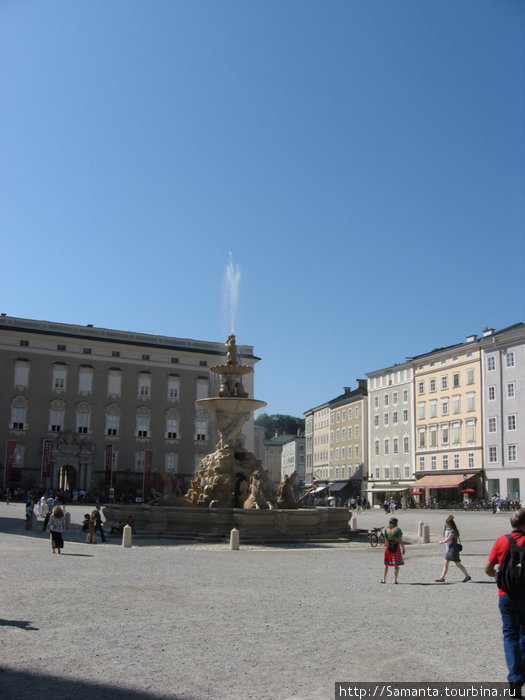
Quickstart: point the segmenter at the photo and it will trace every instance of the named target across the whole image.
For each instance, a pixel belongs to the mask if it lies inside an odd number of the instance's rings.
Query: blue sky
[[[18,316],[222,342],[231,329],[223,288],[230,251],[241,276],[234,327],[239,343],[251,344],[261,360],[255,371],[256,398],[267,401],[267,412],[298,414],[336,396],[367,373],[441,346],[456,343],[487,325],[498,329],[525,319],[525,69],[525,4],[520,0],[259,0],[120,0],[104,1],[2,0],[0,7],[0,228],[4,255],[0,283],[0,312]]]

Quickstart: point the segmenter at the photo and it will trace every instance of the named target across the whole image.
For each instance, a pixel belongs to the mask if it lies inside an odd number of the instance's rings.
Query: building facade
[[[305,468],[306,464],[305,455],[305,436],[297,435],[283,443],[282,447],[281,462],[281,480],[287,475],[291,475],[294,471],[297,472],[296,484],[305,484]]]
[[[369,502],[374,505],[379,505],[391,497],[398,498],[404,493],[408,497],[410,487],[414,481],[415,463],[414,453],[413,408],[413,369],[411,363],[406,363],[368,373],[368,457],[369,467],[366,494]]]
[[[483,384],[484,459],[487,495],[499,494],[504,498],[508,495],[511,500],[522,500],[525,495],[525,462],[524,458],[525,438],[525,324],[520,323],[498,332],[486,328],[479,344],[481,351],[481,361]]]
[[[473,499],[482,497],[483,443],[482,397],[480,350],[476,336],[468,336],[465,343],[441,349],[413,358],[414,383],[416,488],[423,491],[427,489],[439,489],[440,498],[445,501],[457,499],[458,489],[463,486],[473,488]]]
[[[330,401],[330,437],[329,476],[330,480],[338,481],[351,480],[356,481],[356,490],[361,490],[361,482],[366,472],[367,458],[367,437],[368,429],[367,406],[367,381],[360,378],[357,382],[357,387],[354,391],[349,387],[344,387],[344,393]]]
[[[0,404],[0,452],[3,456],[3,484],[12,486],[81,489],[93,492],[138,493],[147,477],[152,480],[160,467],[177,474],[183,487],[188,485],[202,458],[214,449],[217,439],[214,416],[195,405],[197,399],[218,395],[218,379],[208,368],[221,362],[225,352],[224,344],[210,342],[16,318],[2,315],[0,319],[0,373],[2,389]],[[238,346],[238,357],[243,364],[253,366],[256,361],[252,346]],[[248,447],[253,450],[253,425],[253,420],[245,426]],[[245,390],[253,397],[253,374],[248,374],[245,381]]]

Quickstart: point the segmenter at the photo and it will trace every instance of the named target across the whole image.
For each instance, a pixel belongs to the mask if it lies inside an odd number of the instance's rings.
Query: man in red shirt
[[[521,697],[521,688],[525,680],[525,596],[520,598],[510,598],[505,592],[498,588],[499,609],[502,617],[504,650],[508,671],[508,680],[511,690],[511,694],[515,697]],[[504,534],[496,540],[491,550],[485,569],[486,575],[496,577],[496,566],[501,564],[504,556],[510,547],[510,542]],[[510,523],[513,529],[511,534],[519,546],[525,542],[525,510],[520,509],[514,513],[510,519]]]

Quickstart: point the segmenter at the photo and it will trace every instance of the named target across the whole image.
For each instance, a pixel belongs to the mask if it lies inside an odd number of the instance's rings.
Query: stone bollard
[[[350,524],[352,532],[353,531],[357,531],[357,519],[354,515],[351,519]]]
[[[230,537],[230,550],[239,550],[239,531],[236,527],[231,530]]]
[[[424,524],[422,532],[423,542],[424,543],[429,543],[430,541],[430,529],[428,524]]]
[[[423,535],[423,528],[425,523],[423,521],[419,521],[418,524],[418,536],[420,539]]]
[[[66,512],[65,517],[65,525],[66,529],[69,529],[71,526],[71,514],[68,512]]]
[[[125,525],[122,532],[123,536],[122,537],[122,547],[131,547],[132,545],[132,529],[130,525]]]

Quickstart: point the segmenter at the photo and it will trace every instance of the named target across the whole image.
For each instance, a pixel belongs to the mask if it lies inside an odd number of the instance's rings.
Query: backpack
[[[506,535],[510,543],[510,548],[505,554],[498,568],[496,575],[497,586],[511,598],[520,598],[525,597],[525,538],[519,547],[511,534]]]

